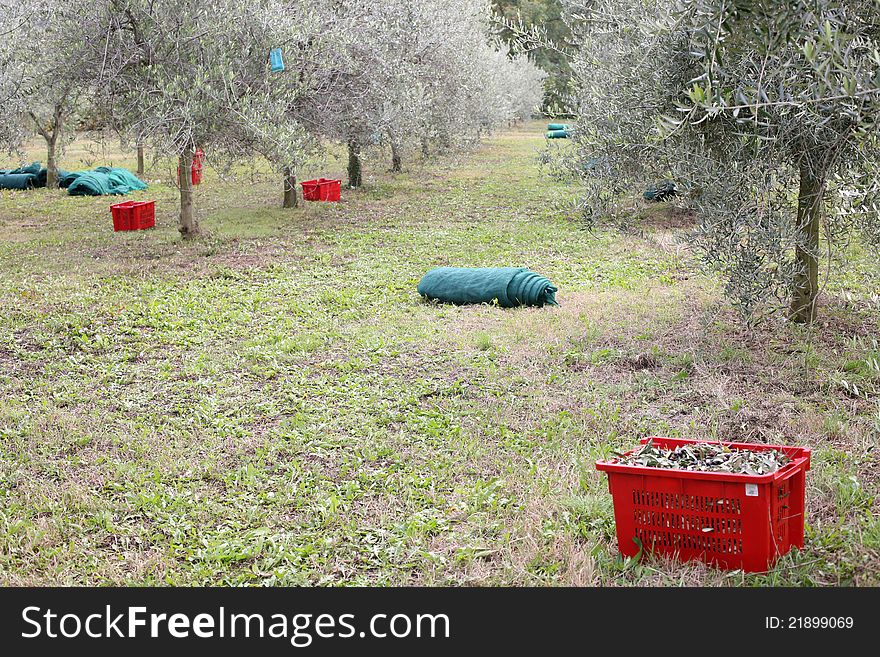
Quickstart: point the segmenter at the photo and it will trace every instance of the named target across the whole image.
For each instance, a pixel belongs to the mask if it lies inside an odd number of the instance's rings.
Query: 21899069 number
[[[793,616],[786,618],[781,618],[773,616],[768,616],[765,620],[765,627],[768,629],[852,629],[854,625],[854,619],[850,617],[801,616]]]
[[[851,629],[854,624],[853,617],[788,617],[788,629]]]

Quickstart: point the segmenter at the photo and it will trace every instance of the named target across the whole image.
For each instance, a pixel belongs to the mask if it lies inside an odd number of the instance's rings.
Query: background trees
[[[20,116],[23,110],[24,64],[16,52],[14,37],[31,15],[23,9],[22,5],[6,0],[0,0],[0,103],[5,109],[0,116],[0,147],[11,148],[21,142],[24,132]]]
[[[92,54],[101,35],[101,3],[90,0],[72,0],[68,2],[46,2],[25,12],[15,5],[2,5],[3,15],[0,31],[4,45],[0,51],[0,59],[6,73],[0,73],[6,81],[8,99],[4,106],[5,131],[1,136],[8,148],[16,148],[32,129],[46,141],[47,155],[47,188],[57,187],[57,153],[65,138],[69,137],[82,114],[90,107],[88,98],[93,93],[105,60]]]
[[[511,58],[492,30],[490,2],[466,0],[425,0],[416,4],[410,0],[392,0],[382,3],[357,0],[335,7],[333,17],[334,43],[343,51],[332,68],[332,76],[339,84],[322,120],[324,134],[347,144],[349,153],[349,186],[358,187],[362,180],[362,150],[388,144],[392,152],[392,171],[401,169],[404,147],[418,145],[424,152],[433,144],[445,150],[472,142],[481,130],[518,115],[530,114],[540,105],[542,73],[527,57]]]
[[[239,0],[72,0],[46,3],[27,13],[12,5],[2,16],[2,32],[12,35],[0,48],[0,89],[6,100],[1,137],[13,149],[29,133],[25,121],[46,140],[50,186],[56,180],[56,151],[66,124],[79,116],[100,119],[99,123],[114,127],[143,160],[143,145],[150,145],[154,154],[178,157],[180,171],[189,171],[196,149],[204,148],[212,162],[231,162],[258,154],[266,157],[283,177],[284,206],[296,205],[296,172],[306,158],[330,140],[339,140],[349,148],[349,185],[361,185],[363,150],[391,146],[393,170],[402,169],[405,150],[419,147],[427,154],[432,144],[444,149],[464,146],[502,120],[527,116],[539,105],[542,74],[527,57],[511,57],[498,39],[490,19],[490,1],[390,0],[386,3],[285,0],[246,3]],[[180,231],[185,238],[199,233],[189,178],[180,176]],[[280,48],[287,65],[283,71],[271,71],[268,60],[271,49]]]
[[[563,2],[559,0],[493,0],[492,5],[496,12],[507,21],[516,24],[522,23],[522,27],[538,26],[551,44],[564,45],[570,40],[571,33],[563,12]],[[565,114],[569,107],[569,96],[571,92],[572,73],[569,59],[560,48],[537,47],[533,52],[535,63],[548,74],[544,82],[545,93],[541,108],[546,112],[552,114]],[[511,42],[516,42],[517,34],[506,28],[501,31],[504,39]]]
[[[293,5],[272,1],[255,5],[234,0],[183,0],[111,0],[108,21],[108,47],[114,66],[104,89],[116,120],[133,137],[150,142],[159,152],[177,155],[181,172],[188,172],[197,148],[208,150],[214,160],[232,160],[258,153],[266,154],[283,167],[293,166],[308,142],[306,131],[288,112],[290,99],[296,95],[289,77],[277,79],[268,64],[269,50],[279,46],[290,54],[309,39],[314,21],[305,3]],[[200,232],[192,207],[192,191],[188,175],[180,175],[180,232],[185,238]]]
[[[490,28],[488,2],[391,0],[387,3],[271,0],[255,5],[234,0],[182,0],[78,0],[62,4],[49,3],[45,20],[34,19],[16,31],[20,43],[41,43],[35,32],[51,22],[51,34],[25,77],[32,82],[28,102],[35,126],[47,140],[51,170],[61,121],[74,106],[102,107],[131,146],[149,143],[156,153],[178,156],[181,171],[188,171],[196,148],[205,148],[214,162],[260,154],[266,156],[284,176],[284,206],[296,205],[296,171],[306,157],[320,147],[322,139],[338,139],[349,147],[350,186],[359,187],[362,177],[361,151],[369,147],[391,144],[393,168],[401,168],[404,145],[436,141],[447,147],[473,138],[475,124],[485,127],[531,110],[537,103],[540,74],[529,60],[503,58]],[[180,231],[185,237],[198,233],[189,182],[182,176]],[[285,71],[271,72],[267,59],[272,48],[280,48],[286,61]],[[84,94],[97,101],[89,104],[75,102]],[[82,41],[79,21],[89,37]]]
[[[726,276],[728,294],[747,316],[770,306],[787,306],[790,318],[805,323],[815,318],[821,250],[830,249],[856,224],[870,237],[877,237],[877,182],[867,173],[878,165],[877,137],[880,108],[880,70],[878,8],[875,0],[735,0],[683,0],[661,3],[651,0],[566,0],[578,50],[573,66],[578,83],[578,156],[572,164],[587,186],[585,209],[591,218],[612,214],[620,196],[661,177],[676,179],[691,205],[700,210],[700,223],[690,240],[705,261]],[[823,228],[827,243],[819,243]]]

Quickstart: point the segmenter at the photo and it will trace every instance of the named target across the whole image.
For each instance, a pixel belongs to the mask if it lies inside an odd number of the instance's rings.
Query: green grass
[[[157,199],[157,229],[133,234],[112,233],[107,199],[70,198],[56,191],[0,193],[0,584],[216,584],[811,585],[880,583],[880,528],[877,487],[879,421],[877,355],[876,260],[853,247],[853,275],[837,277],[822,308],[822,321],[809,331],[771,323],[747,331],[720,297],[720,289],[646,212],[642,236],[582,230],[567,207],[577,189],[548,179],[536,167],[541,125],[501,133],[470,156],[432,166],[414,162],[406,173],[391,177],[383,160],[369,160],[366,190],[343,192],[343,203],[279,210],[280,184],[266,171],[209,173],[196,198],[205,237],[183,244],[176,233],[175,189],[160,182],[132,197]],[[617,554],[611,498],[594,462],[650,434],[781,442],[814,448],[808,483],[807,545],[765,575],[745,575],[658,560],[622,561]],[[414,288],[428,267],[446,265],[529,265],[558,284],[561,308],[504,310],[488,306],[452,307],[421,302]],[[75,169],[89,149],[130,167],[132,155],[77,143],[62,166]],[[309,174],[341,174],[342,161],[331,158]],[[160,160],[147,178],[167,180],[174,166]]]

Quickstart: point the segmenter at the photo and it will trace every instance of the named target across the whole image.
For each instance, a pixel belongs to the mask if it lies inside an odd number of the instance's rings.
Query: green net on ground
[[[146,189],[147,185],[140,180],[129,171],[122,168],[99,167],[90,171],[77,172],[70,174],[62,182],[62,186],[67,183],[68,195],[123,195],[135,191]],[[73,179],[68,183],[69,177]]]
[[[443,267],[433,269],[426,273],[418,285],[418,293],[427,298],[457,304],[497,303],[503,307],[558,305],[555,298],[557,288],[546,278],[526,268],[509,267],[501,268],[466,268]]]
[[[39,175],[42,170],[38,161],[32,164],[9,170],[0,170],[0,189],[7,189],[20,190],[31,189],[35,187],[45,186],[45,178],[40,185]]]
[[[30,173],[12,173],[0,172],[0,189],[20,190],[31,189],[37,186],[35,182],[36,176]]]
[[[69,172],[62,169],[57,169],[57,178],[60,188],[69,190],[73,183],[83,177],[81,184],[73,189],[72,195],[97,195],[126,194],[132,191],[144,189],[148,186],[125,168],[99,167],[91,171]],[[16,169],[0,171],[0,189],[13,189],[20,190],[47,187],[48,169],[40,166],[39,161]]]

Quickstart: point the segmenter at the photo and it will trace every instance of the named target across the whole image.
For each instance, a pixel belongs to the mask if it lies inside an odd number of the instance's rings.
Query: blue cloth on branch
[[[282,52],[281,48],[275,48],[270,51],[270,63],[272,72],[280,72],[285,70],[285,66],[283,61]]]

